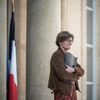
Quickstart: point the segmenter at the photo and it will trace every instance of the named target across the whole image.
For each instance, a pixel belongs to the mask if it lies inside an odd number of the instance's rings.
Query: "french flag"
[[[7,59],[8,57],[7,62],[7,100],[18,100],[18,95],[17,80],[17,70],[16,55],[16,49],[15,34],[15,23],[14,16],[14,12],[12,11],[11,19],[10,26],[9,40],[8,43],[9,41],[8,50],[8,55]]]

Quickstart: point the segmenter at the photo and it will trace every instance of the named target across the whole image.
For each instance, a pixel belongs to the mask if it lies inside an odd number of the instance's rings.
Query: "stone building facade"
[[[18,86],[19,100],[53,100],[53,96],[50,91],[47,87],[48,79],[50,70],[49,61],[50,63],[50,58],[52,54],[57,48],[55,44],[55,40],[58,33],[63,30],[66,30],[74,34],[75,38],[74,42],[70,51],[71,52],[76,56],[78,57],[78,62],[82,65],[85,70],[85,76],[80,79],[79,83],[82,93],[77,92],[78,94],[78,99],[81,100],[100,100],[100,82],[99,75],[100,67],[99,69],[100,61],[100,45],[99,47],[100,38],[99,40],[100,34],[100,27],[99,29],[100,21],[100,10],[99,12],[100,6],[100,1],[98,0],[15,0],[14,7],[15,5],[15,15],[16,31],[16,35],[17,57],[17,62],[18,68],[17,66],[18,78]],[[11,0],[0,0],[0,100],[6,100],[6,59],[7,55],[6,51],[7,47],[7,40],[9,32],[9,26],[11,15]]]

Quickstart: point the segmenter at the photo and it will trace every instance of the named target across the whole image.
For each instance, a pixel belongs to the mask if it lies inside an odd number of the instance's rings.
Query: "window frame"
[[[96,26],[95,28],[96,24],[95,20],[96,18],[96,5],[95,7],[96,3],[95,5],[96,1],[97,0],[93,0],[93,7],[92,8],[87,6],[86,4],[86,13],[88,11],[92,11],[93,13],[93,27],[92,25],[93,29],[93,44],[88,44],[86,40],[86,51],[88,47],[92,49],[93,51],[93,59],[92,57],[93,61],[93,70],[92,68],[93,72],[92,71],[93,75],[93,80],[94,81],[90,82],[86,80],[86,85],[92,85],[93,89],[92,94],[93,94],[92,98],[93,96],[93,100],[97,100],[97,96],[95,95],[97,95],[96,90],[96,80],[97,82],[96,77],[96,72],[97,74],[96,69]],[[87,20],[87,22],[88,22],[88,21]],[[87,35],[87,32],[86,33]]]

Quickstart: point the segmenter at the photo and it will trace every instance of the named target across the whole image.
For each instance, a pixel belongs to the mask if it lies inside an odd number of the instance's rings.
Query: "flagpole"
[[[14,4],[15,0],[12,0],[12,10],[14,13],[15,8],[14,10]]]

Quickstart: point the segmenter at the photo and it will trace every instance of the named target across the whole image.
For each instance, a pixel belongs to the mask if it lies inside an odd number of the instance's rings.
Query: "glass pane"
[[[87,6],[93,8],[93,0],[87,0]]]
[[[87,48],[87,80],[88,82],[92,82],[93,80],[93,49],[88,47]]]
[[[93,85],[87,85],[87,100],[93,100]]]
[[[87,44],[93,44],[93,11],[91,11],[87,10]]]

